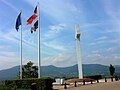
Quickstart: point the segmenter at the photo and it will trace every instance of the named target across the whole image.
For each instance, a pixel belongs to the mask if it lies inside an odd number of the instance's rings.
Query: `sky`
[[[23,41],[23,64],[25,64],[29,61],[31,60],[36,66],[37,64],[37,39],[38,29],[35,33],[31,34],[30,29],[32,25],[26,25],[26,21],[33,13],[33,11],[35,7],[38,3],[39,1],[40,13],[40,35],[41,55],[41,65],[44,66],[48,65],[52,65],[60,67],[65,67],[69,66],[74,65],[77,63],[76,56],[76,49],[75,44],[76,46],[75,37],[75,25],[78,24],[80,25],[81,36],[80,45],[81,46],[82,62],[84,64],[98,64],[107,65],[111,64],[116,65],[120,65],[120,1],[118,0],[0,0],[0,70],[9,68],[14,66],[18,66],[20,63],[20,30],[18,33],[15,29],[15,25],[16,19],[21,10],[22,10],[22,19]]]

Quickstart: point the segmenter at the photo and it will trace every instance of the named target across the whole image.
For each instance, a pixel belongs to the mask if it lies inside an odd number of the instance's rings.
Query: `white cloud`
[[[64,24],[57,24],[59,25],[54,25],[50,26],[52,25],[49,26],[49,30],[45,32],[42,38],[42,43],[45,47],[50,48],[54,50],[63,51],[67,50],[66,45],[65,47],[64,43],[60,42],[58,37],[60,37],[60,33],[61,34],[64,29],[65,31],[66,25]]]
[[[109,49],[108,47],[106,51],[109,52],[114,52],[115,48],[110,47]]]
[[[50,48],[54,50],[63,51],[65,51],[67,48],[61,43],[57,41],[52,41],[48,42],[44,42],[43,45],[45,45],[45,46]]]
[[[59,24],[57,25],[50,25],[48,30],[44,33],[43,38],[43,39],[47,40],[48,39],[56,39],[56,37],[58,37],[62,31],[66,28],[66,25],[64,24]]]
[[[120,59],[120,55],[119,54],[115,54],[107,55],[107,56],[102,53],[101,53],[97,51],[97,53],[94,52],[94,53],[84,56],[82,56],[82,60],[83,64],[92,64],[90,63],[95,64],[100,64],[107,65],[111,64],[111,63],[115,65],[119,65],[120,63],[118,63]],[[47,57],[42,59],[42,65],[54,65],[60,67],[64,67],[71,66],[77,64],[76,53],[75,52],[73,53],[61,53],[55,56]]]
[[[25,2],[27,2],[32,6],[36,5],[37,3],[38,5],[39,0],[25,0]]]
[[[92,53],[99,53],[101,51],[97,50],[93,50],[95,51],[92,51]]]
[[[97,58],[102,56],[98,53],[94,53],[87,56],[89,59],[91,57],[96,58],[97,56]]]
[[[93,46],[95,45],[108,43],[114,40],[109,40],[107,36],[102,36],[97,38],[93,41],[95,42],[91,42],[90,45]]]
[[[20,41],[19,37],[20,39],[19,35],[20,37],[20,32],[18,32],[12,29],[11,29],[7,31],[10,31],[8,32],[3,32],[1,29],[0,34],[0,43],[1,41],[0,46],[0,69],[3,69],[19,65],[20,60],[19,51],[20,53],[19,49],[20,45]],[[28,57],[30,50],[31,52],[32,50],[33,54],[34,54],[35,49],[37,52],[37,44],[33,43],[30,42],[33,41],[36,39],[32,37],[34,35],[31,35],[32,38],[33,39],[29,38],[27,39],[25,36],[25,35],[28,36],[28,32],[27,31],[23,31],[23,60],[24,62],[24,58]],[[32,54],[32,53],[30,54],[31,56]],[[29,48],[29,52],[28,51]],[[27,53],[27,55],[25,54]]]
[[[86,56],[84,56],[83,61],[83,62],[87,64],[92,64],[90,63],[95,64],[100,64],[107,65],[111,64],[118,65],[120,64],[119,62],[120,56],[119,54],[116,54],[104,55],[104,53],[99,54],[101,53],[93,53],[95,54],[90,54]]]
[[[13,5],[7,1],[5,0],[1,0],[4,4],[8,6],[17,12],[18,12],[18,9]]]
[[[66,24],[59,24],[57,25],[49,26],[50,30],[55,30],[59,32],[59,31],[64,29],[66,26]]]
[[[104,1],[103,3],[104,7],[104,9],[106,13],[112,21],[113,26],[114,30],[112,30],[117,32],[116,37],[116,38],[118,41],[119,45],[120,45],[119,41],[120,43],[120,9],[119,11],[120,6],[118,5],[116,5],[112,3],[114,1],[110,0],[107,0],[107,2]],[[116,3],[117,3],[117,2],[116,1]],[[119,38],[119,39],[118,40],[118,38]]]
[[[89,45],[93,46],[96,45],[100,45],[103,44],[101,45],[106,44],[114,44],[118,45],[119,43],[118,44],[119,38],[117,38],[113,37],[113,38],[106,36],[102,36],[100,37],[99,37],[93,40],[95,42],[91,42]]]
[[[0,55],[8,57],[12,57],[12,58],[17,55],[16,54],[15,52],[4,51],[0,51]]]
[[[75,53],[62,53],[58,54],[58,55],[45,58],[43,58],[45,59],[41,61],[43,61],[42,64],[43,65],[54,65],[60,67],[65,67],[73,65],[77,63],[76,56],[75,58]]]
[[[114,44],[119,45],[119,41],[118,43],[119,39],[120,38],[107,39],[107,36],[106,38],[102,37],[104,38],[100,38],[96,39],[96,41],[92,42],[88,45],[92,46],[99,45],[103,44],[101,45],[108,44],[112,44],[110,45]]]
[[[19,62],[19,56],[18,56],[13,52],[0,52],[0,55],[3,55],[1,56],[0,57],[0,70],[8,68],[19,65],[20,60]]]
[[[109,38],[106,36],[102,36],[98,38],[97,37],[96,41],[105,40]]]
[[[81,6],[81,5],[78,6],[82,8],[79,8],[78,8],[70,1],[62,0],[64,1],[59,0],[55,1],[57,0],[39,0],[40,6],[40,8],[41,12],[45,13],[50,19],[51,17],[54,22],[54,20],[58,22],[65,21],[66,23],[66,18],[68,22],[69,21],[76,22],[79,17],[80,19],[79,15],[82,15],[80,14],[84,12],[80,9],[83,8]],[[27,2],[33,6],[35,6],[37,3],[37,1],[26,0]],[[76,18],[77,15],[77,19]],[[74,20],[75,18],[76,20]]]
[[[10,48],[10,46],[8,45],[0,45],[0,48],[1,50],[6,48]]]
[[[79,27],[81,27],[84,28],[82,27],[87,28],[94,27],[104,25],[104,23],[102,22],[96,22],[94,23],[84,23]],[[107,24],[106,22],[105,24]]]
[[[3,40],[3,41],[8,42],[10,41],[10,43],[13,43],[16,44],[17,43],[19,45],[20,42],[20,32],[15,31],[14,29],[9,29],[9,32],[6,33],[6,32],[4,33],[2,31],[0,32],[0,39]],[[28,35],[28,31],[23,31],[23,38],[22,38],[23,44],[25,44],[26,46],[30,46],[36,48],[37,44],[35,43],[34,42],[32,43],[32,41],[34,41],[34,38],[33,37],[34,35],[31,35],[31,36]],[[28,36],[31,37],[31,38],[28,38]],[[26,36],[27,36],[27,39]],[[31,39],[32,38],[32,39]]]

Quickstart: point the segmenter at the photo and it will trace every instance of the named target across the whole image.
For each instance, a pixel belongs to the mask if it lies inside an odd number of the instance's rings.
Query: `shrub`
[[[90,78],[95,80],[102,79],[102,75],[95,75],[93,76],[85,76],[85,78]]]
[[[0,90],[10,90],[12,89],[3,85],[0,85]]]
[[[36,83],[36,86],[37,90],[52,90],[52,87],[53,79],[49,78],[39,78],[41,79],[33,78],[26,78],[28,79],[24,79],[20,80],[21,79],[17,80],[7,80],[6,79],[5,84],[7,87],[15,88],[19,89],[17,88],[30,89],[31,88],[31,84],[34,83]]]

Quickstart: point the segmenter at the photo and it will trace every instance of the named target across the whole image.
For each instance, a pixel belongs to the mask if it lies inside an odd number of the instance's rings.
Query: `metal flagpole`
[[[21,23],[20,36],[20,79],[22,79],[22,23]],[[21,13],[22,14],[22,10]],[[23,15],[21,15],[21,16],[22,16]],[[21,22],[22,22],[22,21],[21,20]]]
[[[38,2],[38,30],[39,28],[38,33],[38,78],[42,77],[41,76],[41,60],[40,47],[40,7]]]

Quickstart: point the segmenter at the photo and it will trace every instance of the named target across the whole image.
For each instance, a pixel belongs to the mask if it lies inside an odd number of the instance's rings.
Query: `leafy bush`
[[[11,90],[11,88],[9,87],[3,86],[5,85],[0,85],[0,90]]]
[[[26,89],[30,89],[31,88],[31,84],[35,83],[36,85],[37,90],[52,90],[52,87],[53,79],[49,78],[39,78],[41,79],[33,78],[27,78],[29,79],[25,79],[19,80],[21,79],[17,80],[7,80],[6,79],[5,84],[7,87],[15,88],[19,89],[18,88],[22,89],[20,88]]]

